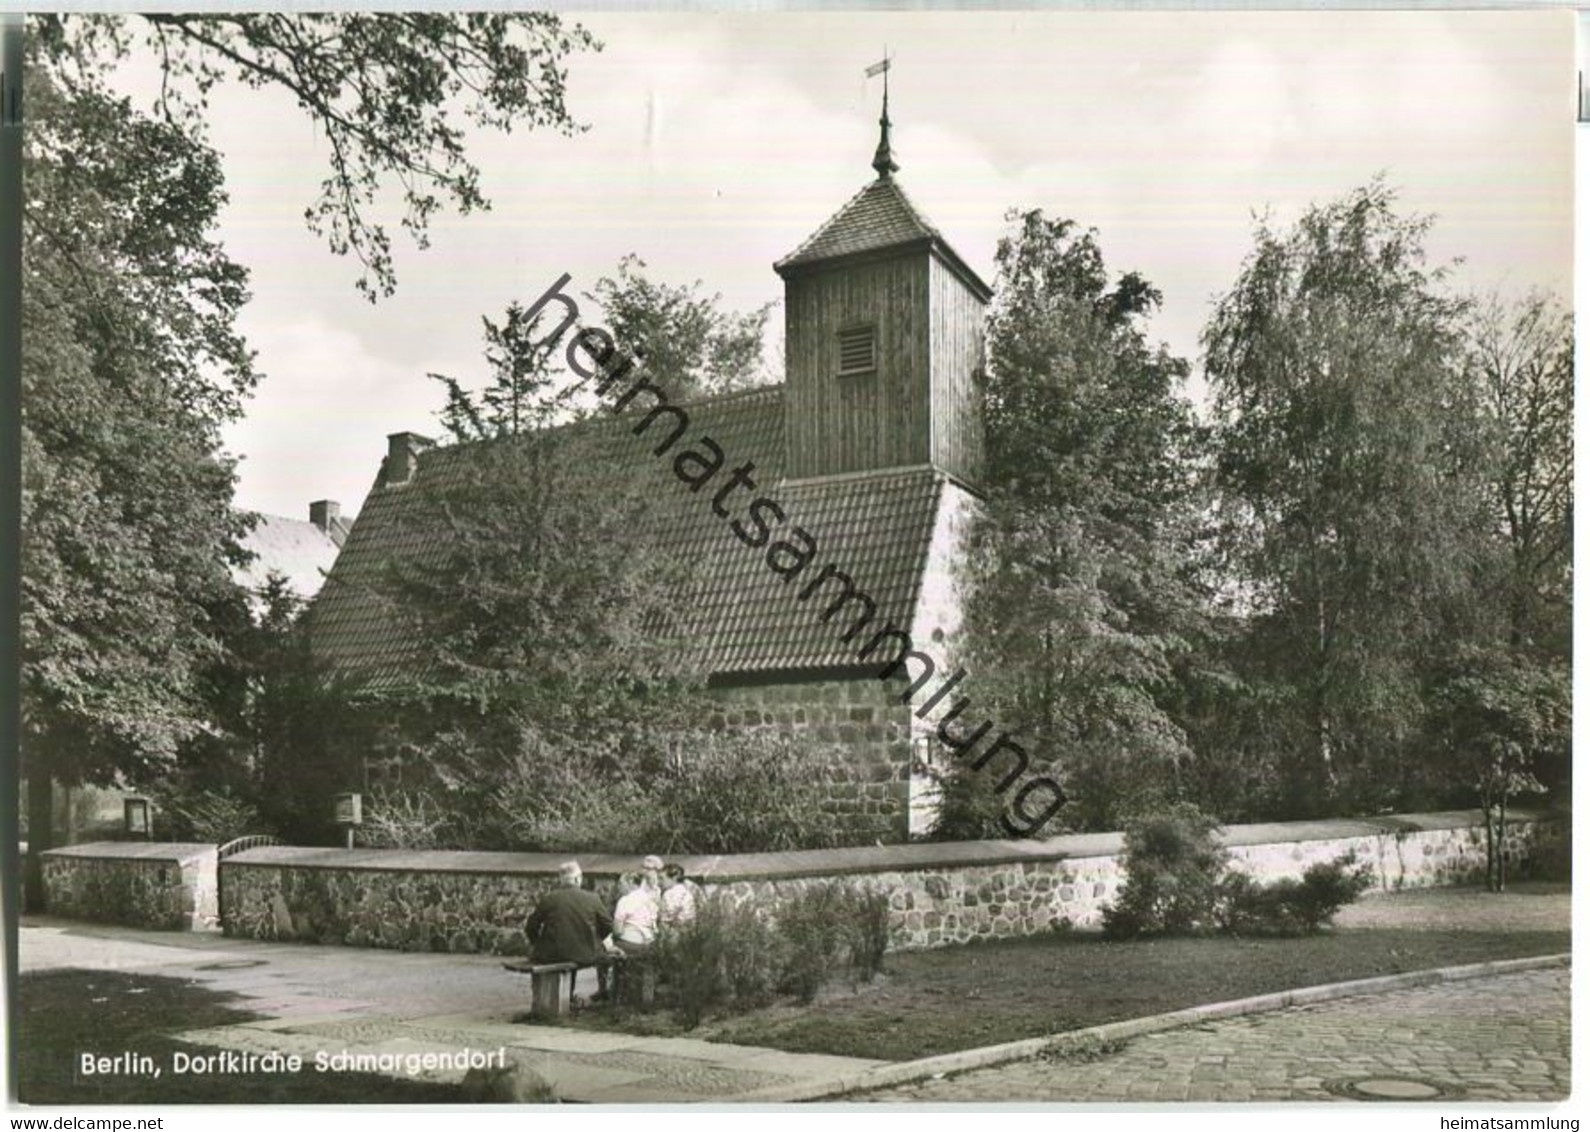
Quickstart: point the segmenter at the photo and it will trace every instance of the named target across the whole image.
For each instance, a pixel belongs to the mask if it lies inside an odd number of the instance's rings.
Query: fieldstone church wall
[[[1067,835],[1046,840],[887,845],[861,848],[679,859],[704,888],[772,908],[809,885],[840,879],[889,895],[893,950],[910,950],[1096,926],[1124,880],[1121,834]],[[246,851],[224,861],[224,925],[228,934],[257,938],[437,951],[523,953],[522,919],[539,895],[554,884],[560,855],[342,850],[271,847]],[[1463,811],[1350,820],[1234,826],[1222,832],[1234,865],[1266,880],[1300,875],[1307,866],[1351,851],[1371,865],[1380,891],[1478,881],[1484,872],[1484,833],[1477,812]],[[1566,819],[1525,813],[1511,820],[1505,850],[1512,869],[1525,868],[1535,846],[1565,830]],[[633,858],[581,855],[586,874],[607,895],[618,872],[635,867]]]
[[[712,697],[723,706],[713,723],[738,732],[768,729],[801,736],[815,750],[829,752],[820,772],[827,807],[838,816],[850,841],[859,844],[899,842],[907,840],[911,766],[910,762],[911,708],[899,700],[903,683],[870,678],[748,685],[712,688]]]

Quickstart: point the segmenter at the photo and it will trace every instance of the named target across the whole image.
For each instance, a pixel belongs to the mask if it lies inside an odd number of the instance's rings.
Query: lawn
[[[1481,893],[1417,894],[1364,901],[1336,931],[1300,939],[1211,938],[1110,942],[1093,933],[1004,941],[890,955],[883,980],[852,993],[841,992],[808,1007],[781,1005],[737,1017],[707,1020],[693,1036],[788,1050],[896,1060],[913,1059],[1286,989],[1428,968],[1569,951],[1565,888],[1496,896]],[[574,1015],[576,1026],[661,1034],[682,1033],[666,1012],[617,1018],[601,1010]],[[1471,927],[1453,926],[1452,908],[1474,907]],[[1413,920],[1440,923],[1437,927],[1409,926]]]
[[[176,1075],[172,1070],[172,1052],[200,1053],[203,1048],[172,1039],[172,1033],[255,1020],[262,1016],[231,1006],[237,995],[214,991],[188,979],[69,968],[22,975],[19,980],[20,1030],[28,1039],[18,1044],[18,1100],[33,1104],[70,1104],[405,1103],[458,1103],[457,1086],[357,1073],[318,1073],[308,1064],[301,1072],[277,1074]],[[84,1051],[110,1056],[126,1052],[148,1055],[163,1069],[161,1076],[79,1076],[79,1058]]]

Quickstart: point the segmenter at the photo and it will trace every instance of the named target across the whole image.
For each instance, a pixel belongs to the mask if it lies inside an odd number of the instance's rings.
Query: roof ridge
[[[270,520],[278,522],[292,523],[312,527],[317,530],[322,530],[313,520],[272,512],[258,511],[250,509],[238,509],[244,514],[260,520]]]
[[[418,457],[422,460],[445,453],[450,457],[464,450],[484,447],[515,440],[529,440],[537,434],[558,434],[569,435],[577,430],[599,426],[601,422],[613,419],[611,414],[603,414],[600,410],[611,406],[595,406],[589,415],[522,432],[464,440],[440,441],[419,452]],[[714,407],[729,401],[751,401],[760,396],[769,401],[782,398],[786,382],[779,381],[767,385],[719,393],[709,393],[693,399],[670,403],[680,408]]]
[[[734,400],[749,400],[762,394],[771,399],[774,393],[782,395],[786,382],[782,380],[765,385],[716,393],[708,393],[694,399],[678,402],[678,407],[683,408],[707,405],[715,405]]]

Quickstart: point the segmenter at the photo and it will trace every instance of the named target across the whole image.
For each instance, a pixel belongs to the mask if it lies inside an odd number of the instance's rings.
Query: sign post
[[[358,793],[345,793],[334,796],[334,817],[337,824],[343,827],[345,834],[345,848],[351,851],[354,847],[354,829],[362,823],[362,796]]]
[[[124,800],[124,831],[130,837],[141,837],[146,840],[152,840],[152,807],[149,799],[142,796],[126,796]]]

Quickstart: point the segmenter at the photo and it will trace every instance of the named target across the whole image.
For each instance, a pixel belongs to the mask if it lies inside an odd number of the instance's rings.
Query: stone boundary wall
[[[538,896],[556,884],[556,868],[565,855],[266,847],[241,853],[223,862],[226,933],[245,937],[430,951],[524,953],[522,922]],[[979,841],[678,859],[704,888],[772,907],[806,886],[838,878],[889,894],[892,949],[906,950],[1096,926],[1123,881],[1120,833],[1063,836],[1041,841]],[[1310,865],[1352,851],[1371,865],[1381,891],[1477,881],[1484,876],[1484,832],[1478,811],[1463,811],[1363,819],[1234,826],[1222,831],[1234,866],[1265,880],[1298,876]],[[1524,811],[1510,817],[1506,848],[1510,869],[1526,865],[1534,846],[1547,837],[1567,836],[1567,818]],[[599,892],[611,899],[616,875],[636,865],[632,857],[579,856]]]
[[[56,916],[167,930],[210,930],[219,926],[217,846],[201,843],[97,842],[48,850],[41,854],[46,910]]]

